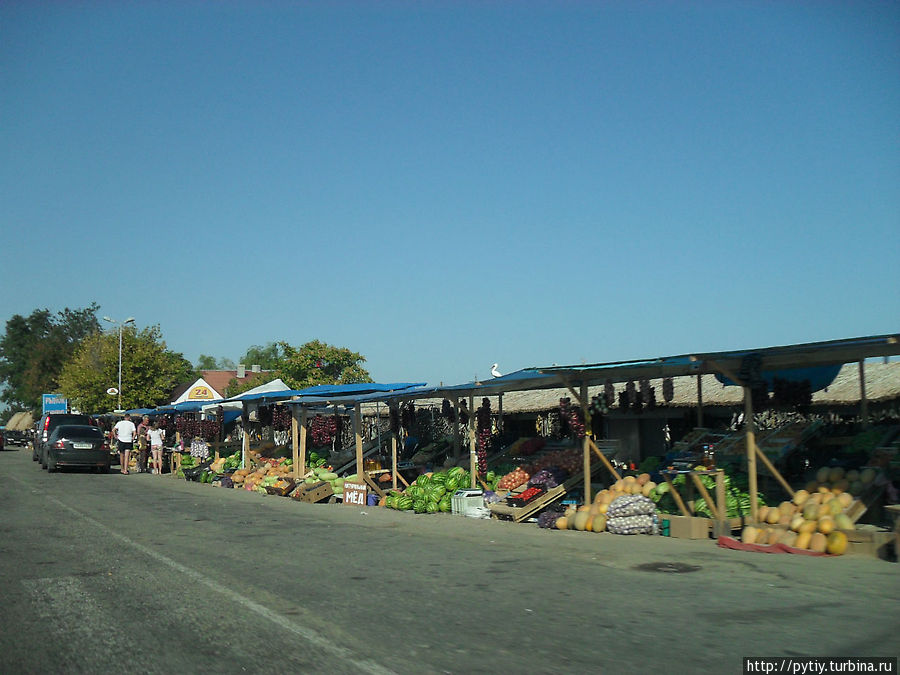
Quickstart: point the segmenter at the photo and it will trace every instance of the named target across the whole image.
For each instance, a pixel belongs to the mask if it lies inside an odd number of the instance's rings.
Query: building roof
[[[222,398],[226,397],[225,391],[232,379],[237,379],[237,370],[203,370],[199,372],[206,381]],[[245,377],[238,380],[240,382],[245,382],[257,376],[260,373],[255,373],[247,369],[245,373]]]

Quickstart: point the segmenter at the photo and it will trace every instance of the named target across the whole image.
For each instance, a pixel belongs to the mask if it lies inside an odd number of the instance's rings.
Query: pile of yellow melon
[[[567,530],[573,530],[595,532],[603,532],[606,528],[606,513],[609,503],[600,504],[595,501],[592,505],[584,505],[577,508],[573,506],[567,508],[564,515],[559,517],[554,524],[554,529]]]
[[[652,489],[658,487],[656,483],[650,480],[650,476],[647,472],[636,476],[627,476],[615,482],[610,488],[600,491],[595,498],[595,503],[600,503],[601,494],[610,498],[604,502],[609,503],[617,497],[625,495],[642,495],[648,498]]]
[[[839,467],[822,467],[817,472],[814,480],[810,481],[805,487],[808,492],[813,493],[823,487],[835,492],[848,492],[854,496],[858,496],[870,486],[877,477],[877,470],[873,468],[855,469],[847,471]]]
[[[778,543],[797,548],[840,555],[846,552],[848,541],[845,532],[854,530],[854,525],[847,513],[854,501],[852,495],[837,488],[830,489],[821,485],[813,492],[803,489],[796,491],[792,501],[785,501],[777,506],[759,508],[757,517],[761,527],[747,526],[742,533],[742,542],[747,543],[771,545]],[[776,527],[765,527],[766,524]]]

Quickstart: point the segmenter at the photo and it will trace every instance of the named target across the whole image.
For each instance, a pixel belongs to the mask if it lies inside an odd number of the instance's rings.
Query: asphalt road
[[[900,565],[863,557],[824,558],[746,553],[716,548],[713,542],[540,530],[534,526],[443,515],[412,515],[383,509],[303,504],[287,499],[148,475],[99,475],[68,470],[50,475],[30,460],[30,449],[0,453],[0,671],[20,673],[286,673],[511,673],[741,672],[741,656],[898,656]],[[642,571],[639,564],[680,562],[699,568],[687,573]]]

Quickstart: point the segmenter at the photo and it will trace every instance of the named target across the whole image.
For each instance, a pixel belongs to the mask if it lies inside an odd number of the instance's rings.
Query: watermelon
[[[437,502],[429,502],[426,507],[426,512],[429,513],[436,513],[439,511],[439,507]]]
[[[427,506],[425,499],[417,499],[413,504],[413,509],[415,513],[420,514],[426,512]]]
[[[465,473],[465,470],[461,467],[452,467],[447,473],[449,477],[455,478]]]
[[[436,485],[445,485],[448,478],[446,473],[440,472],[442,473],[437,473],[433,474],[432,479],[432,483]]]
[[[439,504],[439,510],[442,512],[448,513],[452,511],[452,502],[451,497],[447,496],[442,498]]]
[[[396,501],[396,507],[400,510],[408,510],[412,509],[414,505],[414,501],[412,497],[407,495],[401,495]]]

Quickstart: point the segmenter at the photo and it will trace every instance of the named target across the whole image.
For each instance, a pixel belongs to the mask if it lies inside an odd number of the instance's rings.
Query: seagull
[[[498,363],[494,363],[491,368],[491,375],[494,377],[501,377],[502,373],[498,370]]]

